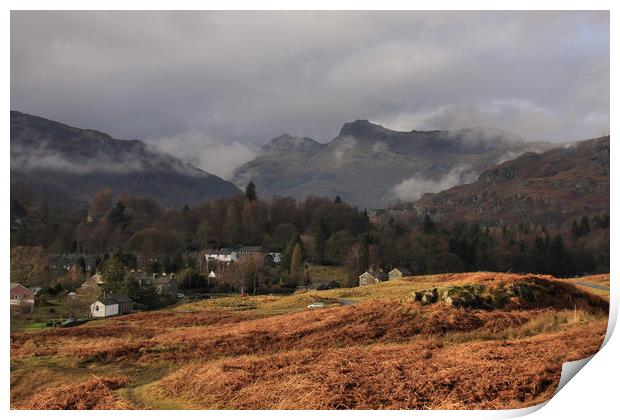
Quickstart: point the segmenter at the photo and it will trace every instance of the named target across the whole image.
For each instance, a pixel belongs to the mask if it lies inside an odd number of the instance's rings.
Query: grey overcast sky
[[[344,122],[365,118],[393,129],[452,129],[487,125],[510,131],[528,140],[568,141],[595,137],[609,131],[609,12],[57,12],[11,12],[11,108],[82,127],[102,130],[117,138],[143,138],[206,170],[227,177],[236,166],[254,155],[258,146],[283,133],[308,136],[324,142],[335,137]]]

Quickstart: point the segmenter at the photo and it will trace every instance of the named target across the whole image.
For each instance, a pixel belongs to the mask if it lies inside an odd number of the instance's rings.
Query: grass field
[[[51,409],[56,408],[101,409],[158,408],[325,409],[348,408],[364,409],[513,408],[535,405],[551,397],[558,384],[562,362],[589,356],[598,350],[606,332],[608,299],[603,290],[573,285],[577,283],[609,285],[609,275],[563,280],[548,277],[493,273],[469,273],[412,277],[368,286],[280,296],[225,297],[188,303],[165,310],[140,313],[93,322],[75,327],[13,332],[11,336],[11,402],[13,408]],[[480,290],[520,290],[521,295],[502,299],[502,306],[491,309],[452,306],[443,301],[426,305],[414,300],[414,292],[474,285]],[[521,284],[526,280],[536,282],[533,300],[528,299]],[[309,310],[307,304],[317,301],[325,302],[325,308]]]

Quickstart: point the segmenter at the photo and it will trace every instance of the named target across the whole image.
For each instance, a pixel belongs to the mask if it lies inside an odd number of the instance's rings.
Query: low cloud
[[[86,154],[79,147],[68,150],[59,149],[60,144],[43,143],[35,147],[31,146],[24,146],[17,143],[11,145],[10,156],[10,166],[13,171],[49,171],[80,175],[97,173],[122,174],[150,171],[168,170],[189,176],[203,176],[204,174],[191,165],[187,164],[165,152],[155,146],[141,143],[131,145],[127,143],[127,148],[120,150],[102,150],[95,154]]]
[[[139,162],[112,162],[107,159],[103,160],[99,159],[91,159],[80,161],[76,161],[70,160],[61,154],[48,151],[44,149],[37,149],[36,151],[30,150],[23,150],[18,154],[11,151],[11,170],[24,171],[50,171],[81,175],[98,172],[111,173],[129,173],[143,170],[143,165]]]
[[[458,134],[469,131],[472,139],[486,139],[492,141],[499,139],[512,142],[533,141],[541,141],[562,142],[585,139],[597,131],[591,127],[601,127],[602,133],[609,124],[609,117],[598,115],[592,117],[592,122],[570,113],[570,118],[556,110],[537,103],[532,100],[518,99],[496,99],[482,101],[478,103],[455,104],[411,113],[402,113],[393,117],[388,117],[378,120],[381,124],[404,131],[415,130],[451,130]]]
[[[339,139],[339,142],[335,148],[333,154],[335,160],[338,165],[342,165],[346,153],[354,149],[357,144],[357,140],[353,137],[348,136],[343,138]]]
[[[172,136],[146,140],[150,143],[155,145],[168,153],[205,171],[209,172],[225,179],[231,179],[235,169],[245,163],[257,156],[258,150],[254,147],[235,141],[228,143],[216,140],[205,134],[195,131],[191,131]]]
[[[416,201],[425,193],[429,193],[438,192],[450,188],[454,186],[473,182],[477,179],[478,175],[470,166],[458,166],[451,169],[448,173],[437,178],[426,178],[422,176],[415,176],[404,180],[392,188],[392,194],[398,199],[404,201]]]
[[[380,153],[388,151],[388,147],[386,143],[382,142],[378,142],[374,143],[372,149],[374,154],[375,153]]]

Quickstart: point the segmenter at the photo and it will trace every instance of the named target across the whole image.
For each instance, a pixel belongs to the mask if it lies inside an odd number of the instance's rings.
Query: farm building
[[[387,280],[388,280],[388,276],[379,266],[374,266],[369,268],[366,272],[359,276],[359,286],[374,284]]]
[[[125,295],[119,294],[113,294],[108,297],[98,300],[91,304],[90,309],[90,313],[92,317],[99,318],[125,314],[133,310],[133,301]]]
[[[117,315],[119,314],[119,304],[114,300],[109,298],[98,300],[90,305],[90,313],[92,317],[97,318],[102,318]]]
[[[410,271],[405,268],[401,267],[398,267],[393,269],[388,273],[389,277],[389,280],[391,280],[409,276],[413,275]]]

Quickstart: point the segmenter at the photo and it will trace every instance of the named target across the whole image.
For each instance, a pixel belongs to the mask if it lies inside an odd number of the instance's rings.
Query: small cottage
[[[399,279],[399,278],[411,276],[412,274],[410,271],[405,268],[401,267],[398,267],[393,269],[388,273],[389,277],[389,280]]]
[[[369,268],[366,272],[359,276],[359,286],[374,284],[384,281],[388,280],[388,276],[379,266],[374,266]]]
[[[125,314],[134,310],[134,303],[128,296],[118,293],[116,294],[111,294],[107,297],[96,301],[90,306],[90,312],[92,317],[99,318]]]
[[[119,314],[119,303],[113,299],[109,298],[105,298],[92,303],[90,307],[90,311],[91,317],[98,318],[102,318],[117,315]]]

